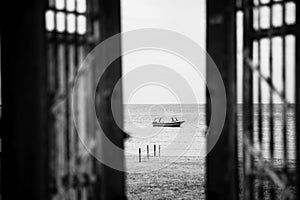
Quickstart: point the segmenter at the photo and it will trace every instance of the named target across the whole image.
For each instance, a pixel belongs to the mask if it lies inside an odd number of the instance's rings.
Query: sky
[[[172,30],[184,35],[195,41],[205,50],[206,30],[206,9],[205,0],[121,0],[122,20],[122,31],[128,31],[143,28],[158,28]],[[196,97],[196,103],[200,103],[205,103],[205,73],[202,77],[197,76],[192,67],[187,63],[175,57],[164,52],[154,51],[139,51],[123,57],[123,95],[124,103],[195,103],[194,101],[185,100],[184,102],[179,102],[177,97],[167,88],[156,85],[152,86],[146,84],[142,87],[138,87],[134,90],[130,89],[126,86],[128,82],[133,81],[126,78],[126,74],[144,65],[155,64],[160,64],[178,72],[188,82]],[[270,59],[269,55],[273,54],[273,78],[275,87],[280,91],[283,89],[282,80],[282,47],[283,41],[279,37],[272,39],[272,51],[269,47],[270,41],[263,39],[260,42],[260,51],[262,74],[268,77],[270,72],[268,63]],[[295,38],[289,34],[286,38],[286,92],[287,98],[290,103],[294,103],[294,83],[295,79],[294,74],[295,67],[294,58],[294,53]],[[260,27],[265,28],[270,27],[270,22],[275,26],[280,26],[282,23],[282,7],[275,5],[272,9],[275,14],[270,20],[270,9],[265,6],[254,12],[254,28]],[[240,12],[237,16],[237,32],[239,45],[237,47],[237,85],[238,89],[237,100],[238,104],[242,102],[242,48],[242,20],[243,15]],[[285,19],[287,24],[295,22],[295,5],[290,3],[286,5],[286,14]],[[268,103],[270,96],[270,89],[263,80],[261,84],[262,90],[262,103]],[[254,102],[258,103],[258,76],[254,73]],[[254,63],[258,61],[258,43],[254,42]],[[274,103],[281,103],[279,96],[273,93]],[[203,59],[203,68],[205,68],[205,59]],[[266,3],[270,0],[262,0]],[[177,80],[171,80],[176,82]]]
[[[147,103],[151,104],[162,103],[205,103],[205,86],[204,81],[205,75],[198,74],[192,66],[180,58],[168,53],[156,50],[144,50],[127,55],[123,57],[123,95],[124,103]],[[205,19],[206,15],[205,10],[205,0],[122,0],[121,6],[122,14],[122,31],[124,32],[142,28],[156,28],[172,30],[184,35],[196,42],[200,46],[205,49]],[[186,82],[190,85],[190,89],[195,93],[195,99],[177,100],[184,92],[174,94],[170,88],[161,86],[154,84],[147,84],[135,90],[129,89],[126,86],[129,81],[125,74],[142,66],[147,65],[151,68],[151,64],[156,65],[158,64],[167,67],[181,75]],[[181,82],[173,78],[173,82],[178,82],[177,86],[182,92],[185,88],[181,88]],[[203,59],[203,68],[205,71],[205,59]],[[167,78],[172,79],[172,77]]]

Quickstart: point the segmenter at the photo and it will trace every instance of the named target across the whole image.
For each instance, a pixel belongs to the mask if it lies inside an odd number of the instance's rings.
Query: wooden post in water
[[[159,144],[159,156],[160,158],[160,153],[161,147]]]
[[[139,162],[141,162],[141,148],[139,148]]]
[[[149,145],[147,145],[147,159],[149,159]]]
[[[156,155],[156,145],[154,145],[154,158]]]

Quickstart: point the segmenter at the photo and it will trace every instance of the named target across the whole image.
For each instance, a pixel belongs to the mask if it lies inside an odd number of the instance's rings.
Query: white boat
[[[180,127],[183,122],[184,124],[184,121],[183,120],[179,120],[175,117],[172,117],[170,122],[163,122],[165,121],[161,119],[163,118],[155,118],[153,122],[152,121],[153,127]]]

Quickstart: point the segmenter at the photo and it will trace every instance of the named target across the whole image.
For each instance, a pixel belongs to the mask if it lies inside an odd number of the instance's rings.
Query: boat
[[[163,122],[165,121],[161,119],[163,118],[155,118],[152,123],[153,127],[180,127],[184,122],[183,120],[179,120],[175,117],[172,117],[170,122]]]

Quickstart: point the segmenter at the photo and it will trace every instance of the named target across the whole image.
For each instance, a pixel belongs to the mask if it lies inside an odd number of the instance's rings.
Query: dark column
[[[233,200],[237,199],[237,190],[238,186],[237,171],[237,163],[236,122],[236,48],[236,37],[235,0],[208,0],[207,3],[207,50],[210,55],[216,64],[220,72],[224,82],[227,98],[227,111],[225,124],[219,140],[211,152],[207,155],[207,199],[216,200]],[[209,67],[207,69],[207,84],[214,84],[212,79],[210,79],[213,75]],[[207,103],[208,118],[207,122],[209,125],[210,111],[209,94],[208,97]]]
[[[297,196],[299,200],[300,194],[300,21],[298,20],[300,16],[299,7],[300,9],[300,3],[299,1],[295,1],[297,11],[296,14],[296,36],[296,53],[295,57],[296,61],[295,66],[296,73],[295,74],[295,86],[296,106],[296,118],[295,122],[296,126],[296,136],[297,164]]]
[[[2,189],[3,199],[29,199],[34,200],[49,199],[48,184],[48,154],[47,121],[46,74],[46,68],[44,28],[44,13],[47,0],[39,0],[21,1],[7,1],[6,4],[1,6],[2,68],[2,107],[3,127],[1,127],[3,160],[1,173],[2,179]]]
[[[244,13],[244,19],[243,23],[244,25],[243,36],[244,40],[243,42],[244,50],[243,83],[243,142],[248,142],[251,146],[253,143],[253,85],[253,73],[248,63],[245,62],[245,58],[252,60],[252,52],[253,50],[252,39],[249,35],[253,32],[252,23],[253,25],[251,7],[254,3],[250,0],[245,0],[244,3],[245,12]],[[243,145],[243,180],[244,178],[243,185],[243,198],[246,200],[254,199],[254,188],[253,182],[254,178],[252,174],[253,164],[253,157],[246,151],[250,147],[244,144]]]
[[[117,59],[109,66],[101,78],[100,83],[101,87],[97,90],[96,99],[96,104],[97,114],[100,121],[101,127],[103,129],[104,133],[109,140],[117,146],[122,149],[124,148],[124,135],[121,129],[116,125],[115,120],[122,124],[123,119],[122,94],[121,87],[117,88],[116,87],[117,95],[112,96],[112,93],[117,82],[122,75],[121,68],[121,59]],[[121,29],[120,8],[120,0],[99,0],[100,38],[101,42],[102,41],[116,34],[120,33]],[[125,180],[124,173],[111,168],[105,165],[101,165],[101,189],[98,191],[101,192],[101,199],[109,200],[114,199],[125,199]],[[124,156],[122,152],[119,152],[112,155],[112,151],[109,146],[104,143],[101,143],[101,151],[104,155],[105,159],[114,159],[119,166],[124,166]],[[100,55],[102,59],[108,59],[113,51],[121,51],[121,40],[118,45],[114,47],[107,47],[107,55]],[[111,102],[114,102],[118,114],[115,119],[112,115]]]

